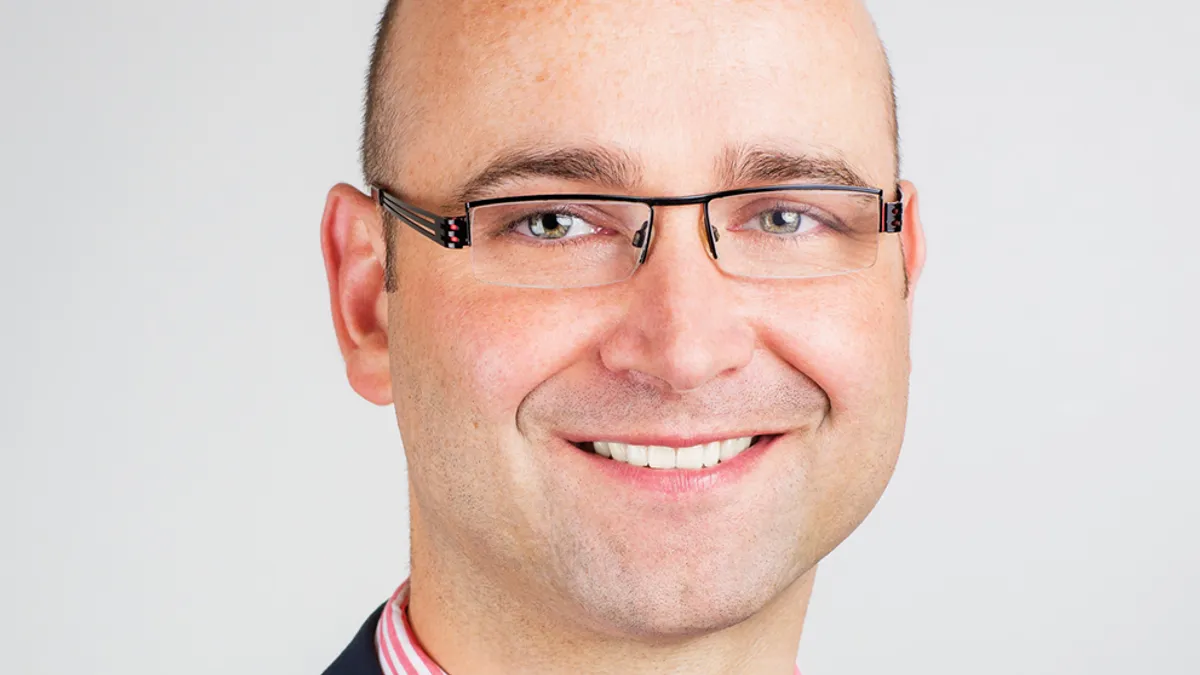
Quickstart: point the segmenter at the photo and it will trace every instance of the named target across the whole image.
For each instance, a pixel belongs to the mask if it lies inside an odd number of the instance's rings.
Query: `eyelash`
[[[588,222],[586,217],[580,214],[566,210],[555,211],[535,210],[509,218],[503,227],[499,228],[493,237],[502,237],[514,234],[518,225],[535,217],[551,213],[558,215],[567,215]],[[545,247],[549,246],[562,247],[581,244],[583,240],[591,236],[602,235],[611,232],[604,227],[594,226],[597,231],[582,237],[567,237],[556,239],[541,239],[521,235],[522,239],[536,242],[536,246]]]
[[[760,217],[765,213],[776,211],[792,211],[798,213],[803,217],[811,218],[822,226],[839,233],[844,233],[848,231],[845,225],[838,219],[826,214],[821,210],[808,205],[780,202],[772,205],[768,205],[764,208],[754,208],[749,218],[738,217],[736,220],[740,222],[746,222],[754,218]]]

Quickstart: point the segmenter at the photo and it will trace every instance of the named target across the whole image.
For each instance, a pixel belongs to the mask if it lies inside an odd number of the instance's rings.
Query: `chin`
[[[761,556],[754,560],[699,561],[668,557],[640,566],[640,570],[612,568],[615,573],[580,573],[584,568],[577,567],[568,579],[568,595],[582,623],[594,631],[614,637],[648,643],[668,643],[706,635],[738,625],[757,614],[802,576],[803,570],[790,574],[783,564],[791,556]]]

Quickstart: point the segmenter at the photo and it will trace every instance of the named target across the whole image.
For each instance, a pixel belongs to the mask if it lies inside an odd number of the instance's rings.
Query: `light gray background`
[[[4,318],[0,342],[0,672],[7,674],[317,673],[341,650],[361,622],[406,574],[406,506],[402,454],[391,413],[358,400],[345,382],[328,315],[317,227],[327,187],[356,177],[362,84],[380,0],[237,2],[5,2],[0,17],[0,214],[0,305]],[[889,673],[1198,673],[1198,475],[1200,232],[1200,133],[1200,4],[1180,2],[881,0],[871,3],[898,73],[906,175],[920,184],[931,257],[919,292],[910,432],[896,477],[875,513],[822,567],[800,656],[806,675]]]

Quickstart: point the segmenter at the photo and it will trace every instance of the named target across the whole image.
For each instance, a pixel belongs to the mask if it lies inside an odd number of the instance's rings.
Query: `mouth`
[[[663,445],[642,445],[613,441],[572,442],[575,447],[585,452],[619,463],[638,468],[665,471],[701,471],[731,462],[739,456],[756,447],[773,441],[778,435],[758,435],[716,440],[684,447],[674,447]]]

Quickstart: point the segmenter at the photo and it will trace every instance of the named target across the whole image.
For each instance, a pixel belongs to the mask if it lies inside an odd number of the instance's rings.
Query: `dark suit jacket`
[[[322,675],[383,675],[374,638],[377,625],[384,607],[380,606],[364,624],[353,640],[331,666]]]

